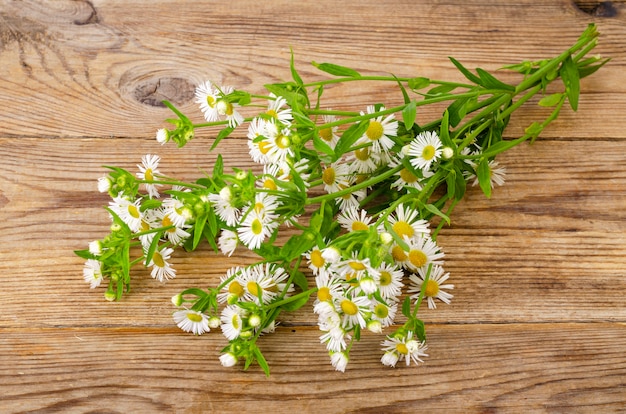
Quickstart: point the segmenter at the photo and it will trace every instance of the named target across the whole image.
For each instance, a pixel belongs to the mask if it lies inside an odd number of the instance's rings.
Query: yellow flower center
[[[259,151],[264,155],[268,153],[271,147],[269,143],[266,141],[262,141],[258,143]]]
[[[290,139],[289,137],[282,134],[281,134],[276,137],[275,142],[277,147],[281,149],[285,149],[289,147],[291,143]]]
[[[367,230],[370,228],[366,224],[360,221],[354,221],[351,226],[352,230],[355,231],[363,230]]]
[[[144,175],[146,180],[151,181],[154,179],[153,173],[152,169],[148,168],[146,170]]]
[[[263,226],[259,219],[257,218],[255,218],[252,222],[250,227],[252,232],[256,235],[257,235],[261,234],[263,230]]]
[[[129,204],[127,209],[129,214],[134,218],[139,218],[140,216],[139,211],[135,205],[133,204]]]
[[[336,176],[335,171],[333,167],[329,167],[324,170],[322,174],[322,178],[323,182],[327,185],[331,185],[335,183]]]
[[[164,266],[165,268],[165,262],[162,256],[159,252],[154,252],[154,254],[152,260],[155,266],[163,268]]]
[[[407,183],[413,183],[417,181],[418,177],[413,174],[412,172],[405,168],[404,169],[400,171],[400,176],[403,181]]]
[[[423,159],[428,161],[434,158],[436,151],[434,146],[430,145],[426,145],[423,149],[422,153],[421,155]]]
[[[332,140],[333,136],[331,128],[325,128],[319,130],[319,135],[324,141],[329,142]]]
[[[240,318],[238,314],[234,314],[231,319],[231,323],[234,329],[239,329],[240,325]]]
[[[344,313],[348,315],[353,316],[357,314],[358,312],[358,306],[354,303],[348,299],[344,299],[341,303],[341,308]]]
[[[409,352],[407,346],[403,343],[400,343],[396,344],[396,349],[400,354],[407,355]]]
[[[356,271],[362,271],[366,269],[366,267],[363,263],[356,261],[350,261],[349,264],[350,268],[351,268]]]
[[[328,300],[332,299],[332,296],[329,288],[324,286],[324,287],[319,288],[318,292],[317,293],[317,298],[322,302],[328,301]]]
[[[439,283],[431,279],[429,279],[426,283],[426,285],[424,289],[424,295],[428,297],[435,297],[439,292]]]
[[[206,101],[207,99],[207,104],[212,108],[214,108],[216,103],[216,102],[213,96],[207,96]]]
[[[254,281],[249,281],[246,286],[248,291],[254,296],[257,297],[259,296],[259,293],[263,291],[263,289],[259,284]]]
[[[370,123],[366,132],[366,135],[370,140],[375,141],[379,139],[383,136],[383,126],[380,122],[376,121],[370,121]]]
[[[310,255],[310,260],[313,265],[317,268],[320,268],[325,265],[325,259],[324,259],[320,250],[313,250]]]
[[[162,226],[164,227],[168,227],[173,225],[173,223],[169,216],[167,215],[165,215],[162,220]],[[169,232],[175,232],[177,228],[173,227],[167,230]]]
[[[228,289],[229,293],[237,295],[239,297],[243,296],[244,290],[240,283],[236,281],[232,281],[229,285]]]
[[[387,307],[383,304],[379,303],[374,308],[374,313],[378,318],[383,319],[387,317],[389,312]]]
[[[413,237],[414,233],[414,229],[413,228],[408,222],[404,221],[398,221],[391,227],[394,231],[400,238],[404,238],[404,236],[406,236],[410,238]]]
[[[273,118],[278,119],[278,113],[273,109],[268,109],[270,110],[266,111],[266,114]]]
[[[261,202],[256,202],[254,206],[254,210],[258,213],[262,212],[265,208],[264,204]]]
[[[401,246],[397,245],[392,248],[392,253],[391,251],[392,256],[395,261],[402,262],[406,261],[408,257],[407,256],[405,252],[402,248]]]
[[[266,189],[273,190],[277,190],[277,187],[273,179],[269,178],[266,178],[263,183],[263,187]]]
[[[392,277],[390,272],[386,271],[381,271],[380,274],[380,278],[379,282],[381,286],[386,286],[392,283]]]
[[[187,318],[191,321],[195,323],[198,323],[202,321],[202,315],[189,312],[191,313],[187,313]]]
[[[424,266],[428,261],[428,257],[427,256],[423,251],[419,250],[411,250],[409,253],[409,260],[414,266],[419,268],[420,267]]]
[[[355,150],[354,153],[356,158],[361,161],[366,161],[369,159],[370,153],[368,148],[363,148],[361,149]]]

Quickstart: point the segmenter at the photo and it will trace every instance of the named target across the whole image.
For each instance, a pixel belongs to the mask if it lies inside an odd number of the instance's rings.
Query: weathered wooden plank
[[[24,412],[97,411],[109,407],[119,412],[240,412],[253,411],[291,412],[296,409],[302,412],[414,412],[417,406],[422,410],[456,410],[464,412],[617,412],[626,405],[626,362],[623,357],[626,330],[622,325],[602,323],[490,325],[434,325],[428,331],[431,341],[429,356],[421,366],[386,368],[379,363],[379,338],[368,334],[354,347],[347,371],[340,375],[334,372],[313,328],[279,328],[277,334],[261,337],[260,345],[273,370],[267,380],[256,366],[249,373],[221,367],[216,360],[223,342],[213,333],[200,337],[173,335],[170,329],[115,329],[107,328],[41,329],[24,336],[21,330],[3,329],[0,344],[1,383],[3,412]]]
[[[78,2],[66,0],[51,2],[20,2],[5,0],[0,21],[2,64],[0,68],[0,134],[20,136],[132,136],[151,137],[170,111],[154,106],[165,97],[179,104],[188,112],[201,119],[193,103],[193,87],[208,78],[259,93],[265,83],[290,79],[288,64],[290,46],[295,50],[297,64],[305,78],[318,79],[320,75],[308,62],[329,60],[373,74],[393,72],[399,76],[422,76],[452,80],[463,80],[446,58],[453,55],[469,67],[480,66],[492,70],[506,64],[549,57],[569,46],[592,19],[567,0],[539,4],[529,0],[512,3],[464,2],[462,7],[450,2],[387,5],[372,1],[338,5],[330,1],[306,5],[289,2],[239,2],[224,4],[197,1],[173,2]],[[603,113],[618,115],[626,110],[623,77],[625,52],[619,43],[609,40],[623,35],[623,13],[597,22],[605,36],[597,51],[614,59],[598,76],[583,81],[580,115],[565,114],[558,129],[547,129],[547,136],[569,136],[625,138],[618,116],[606,116],[600,126],[592,107]],[[330,91],[326,105],[336,108],[359,109],[370,103],[372,95],[389,106],[401,100],[402,96],[394,87],[355,87],[351,85]],[[514,119],[512,133],[536,120],[533,110]],[[441,112],[430,108],[420,112],[420,116],[430,120]],[[35,102],[40,103],[34,111],[23,111]],[[533,23],[511,25],[511,19]]]

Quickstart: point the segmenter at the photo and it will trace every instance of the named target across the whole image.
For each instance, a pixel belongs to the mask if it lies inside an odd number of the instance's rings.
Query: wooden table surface
[[[343,1],[339,2],[156,0],[0,0],[0,412],[99,412],[140,413],[163,412],[465,412],[626,412],[626,3],[558,0]],[[507,169],[507,182],[487,201],[478,188],[471,189],[437,239],[446,253],[446,267],[455,286],[452,304],[424,312],[430,355],[421,366],[387,368],[380,365],[380,336],[368,334],[354,347],[346,373],[336,372],[329,363],[310,305],[284,318],[276,334],[263,337],[259,343],[273,371],[267,379],[257,365],[246,371],[222,367],[217,359],[226,339],[216,332],[198,337],[183,333],[173,324],[170,297],[188,287],[215,284],[228,267],[249,261],[250,256],[239,252],[227,261],[206,248],[173,257],[178,277],[162,286],[139,267],[133,273],[132,292],[117,304],[104,301],[102,288],[91,291],[82,278],[83,261],[72,253],[108,232],[107,196],[97,192],[96,180],[105,173],[104,164],[134,169],[144,153],[159,153],[162,171],[191,180],[213,164],[217,153],[209,153],[210,135],[199,136],[184,149],[159,145],[153,137],[171,112],[158,104],[165,97],[201,120],[193,98],[194,85],[209,79],[260,94],[265,83],[289,80],[290,47],[302,76],[312,80],[323,76],[308,63],[328,61],[355,68],[364,73],[463,80],[447,58],[451,55],[468,66],[494,70],[506,64],[555,56],[569,46],[592,21],[602,34],[597,52],[613,60],[596,74],[583,80],[578,113],[566,109],[534,145],[522,145],[498,158]],[[378,88],[341,88],[329,97],[332,108],[398,101],[397,91]],[[512,139],[543,113],[534,101],[515,113],[505,135]],[[249,166],[243,132],[225,142],[221,150],[230,165]],[[417,118],[438,117],[440,109],[425,108]]]

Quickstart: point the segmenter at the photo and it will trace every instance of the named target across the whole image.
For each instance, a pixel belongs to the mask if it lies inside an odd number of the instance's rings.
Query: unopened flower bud
[[[252,314],[248,319],[248,323],[250,327],[256,328],[260,326],[262,321],[259,315],[255,314]]]
[[[172,296],[171,301],[174,305],[174,306],[179,307],[181,306],[183,302],[183,298],[181,294],[179,292],[179,294]]]
[[[367,329],[373,333],[379,334],[382,333],[382,324],[380,321],[376,320],[372,320],[367,323]]]
[[[108,192],[110,190],[111,186],[111,181],[108,177],[104,176],[106,177],[100,177],[98,180],[98,191],[102,193]]]
[[[390,245],[393,241],[393,236],[388,232],[383,232],[379,234],[380,241],[384,244],[386,245]]]
[[[104,296],[107,301],[112,302],[116,300],[116,296],[115,292],[111,291],[112,290],[107,290],[104,295]]]
[[[89,243],[89,252],[94,255],[98,256],[102,254],[102,245],[100,241],[96,240]]]
[[[208,324],[211,329],[215,329],[219,327],[221,325],[221,321],[219,317],[215,316],[211,316],[208,321]]]
[[[222,354],[219,358],[221,364],[225,367],[230,367],[234,366],[237,362],[237,359],[235,355],[229,352],[228,353]]]
[[[158,143],[164,144],[169,141],[170,136],[168,130],[164,128],[162,128],[157,131],[156,135],[156,139]]]
[[[452,148],[448,147],[444,147],[442,150],[442,157],[445,159],[449,159],[453,157],[454,155],[454,151]]]

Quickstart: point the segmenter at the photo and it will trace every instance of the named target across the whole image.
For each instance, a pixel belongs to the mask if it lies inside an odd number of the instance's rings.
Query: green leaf
[[[449,123],[454,129],[460,123],[467,113],[468,102],[471,103],[472,101],[468,98],[458,98],[451,103],[446,110],[449,114]]]
[[[515,87],[511,85],[505,83],[499,80],[488,72],[478,67],[476,70],[480,77],[481,85],[489,89],[498,89],[503,90],[514,91]]]
[[[254,354],[255,358],[259,365],[263,370],[267,378],[268,377],[270,376],[270,369],[268,364],[266,360],[260,350],[255,345],[254,350]]]
[[[472,73],[459,62],[455,59],[453,57],[449,57],[450,60],[465,77],[472,82],[479,85],[482,85],[481,80],[480,78]]]
[[[427,210],[435,215],[440,217],[444,220],[445,220],[448,225],[450,225],[450,218],[433,204],[427,204],[423,207]]]
[[[151,261],[156,250],[157,250],[159,242],[163,233],[163,231],[158,231],[154,236],[145,255],[145,262],[147,266]]]
[[[555,106],[559,103],[563,96],[563,94],[561,93],[556,93],[546,96],[544,96],[538,103],[539,106],[546,107],[551,107]]]
[[[228,136],[233,132],[235,128],[231,127],[226,127],[219,132],[212,145],[210,149],[210,151],[212,151],[216,148],[220,141]]]
[[[594,73],[612,59],[608,58],[606,59],[605,59],[600,63],[596,65],[580,65],[578,66],[579,78],[583,78],[588,76]]]
[[[299,85],[301,86],[304,84],[302,79],[298,73],[297,73],[294,62],[294,56],[293,49],[290,49],[291,52],[290,67],[291,72],[293,80]]]
[[[415,101],[411,101],[404,109],[402,112],[403,120],[406,129],[409,130],[412,128],[415,122],[416,114],[416,103]]]
[[[447,196],[450,200],[454,197],[456,190],[456,170],[454,169],[450,171],[449,172],[446,177],[446,182]]]
[[[139,211],[144,212],[149,209],[155,209],[159,208],[162,204],[162,201],[157,199],[146,199],[148,200],[143,200]]]
[[[406,296],[402,304],[402,313],[405,317],[410,318],[411,318],[411,298],[410,296]]]
[[[447,84],[443,84],[435,87],[431,89],[427,92],[427,96],[431,97],[433,96],[442,95],[448,93],[456,88],[456,85]]]
[[[577,65],[573,61],[570,54],[563,62],[559,73],[565,85],[566,91],[571,108],[575,111],[577,110],[580,91],[580,78]]]
[[[450,138],[449,129],[449,111],[446,109],[443,114],[440,126],[439,137],[443,145],[447,147],[454,148],[456,147]]]
[[[491,194],[491,170],[489,166],[489,162],[487,158],[482,158],[477,168],[476,172],[480,187],[487,198],[490,198]]]
[[[430,79],[423,77],[418,77],[410,79],[409,78],[408,84],[409,88],[410,88],[415,91],[415,90],[419,90],[429,86],[431,83]]]
[[[201,239],[208,215],[205,213],[196,218],[196,221],[194,226],[193,237],[192,250],[196,249]]]
[[[76,250],[75,249],[74,254],[81,258],[85,259],[85,260],[89,259],[98,260],[98,256],[94,255],[87,249],[83,250]]]
[[[330,63],[317,63],[313,61],[312,65],[321,70],[325,72],[335,76],[350,77],[361,77],[360,73],[353,69],[346,67]]]
[[[461,200],[465,194],[467,183],[464,177],[460,168],[455,165],[455,200]]]
[[[333,158],[335,157],[335,151],[323,140],[319,137],[319,133],[318,135],[317,133],[313,135],[313,145],[316,151],[317,151]]]
[[[354,144],[367,130],[369,126],[369,120],[368,120],[353,124],[342,134],[335,147],[335,154],[339,157],[347,152]]]

